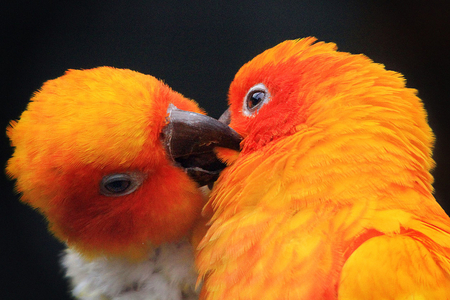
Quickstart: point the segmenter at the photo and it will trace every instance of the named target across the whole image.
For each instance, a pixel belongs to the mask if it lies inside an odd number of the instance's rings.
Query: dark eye
[[[131,184],[131,181],[126,179],[122,180],[118,179],[120,180],[117,180],[111,181],[105,184],[105,188],[109,191],[113,193],[120,193],[126,191]]]
[[[132,172],[128,173],[121,173],[105,175],[102,179],[100,186],[100,193],[106,196],[121,196],[129,194],[135,191],[142,183],[144,179],[144,174],[137,172]]]
[[[247,99],[247,108],[250,110],[252,110],[265,99],[265,92],[263,91],[255,91],[250,94],[249,95]]]
[[[256,112],[266,103],[270,100],[270,95],[265,85],[261,83],[259,83],[249,89],[246,96],[244,100],[243,114],[247,116],[251,116]]]

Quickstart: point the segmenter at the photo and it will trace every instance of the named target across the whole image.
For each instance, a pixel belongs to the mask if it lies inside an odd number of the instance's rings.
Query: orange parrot
[[[334,43],[315,42],[315,38],[286,41],[262,53],[243,66],[236,75],[229,89],[230,126],[243,137],[239,155],[228,150],[218,152],[230,165],[221,173],[203,213],[211,217],[211,226],[200,244],[196,264],[204,281],[200,299],[337,299],[341,300],[370,299],[450,299],[450,219],[434,199],[430,171],[435,165],[431,157],[434,140],[423,105],[415,90],[405,87],[405,81],[399,73],[388,71],[365,56],[338,52]]]
[[[222,123],[206,116],[194,101],[185,98],[154,77],[129,70],[109,67],[100,67],[87,70],[69,70],[63,76],[47,82],[35,93],[19,121],[12,121],[7,133],[15,150],[7,165],[7,174],[16,180],[17,191],[22,194],[21,200],[35,208],[46,217],[51,232],[68,246],[62,262],[73,287],[73,295],[81,299],[197,299],[198,295],[195,289],[196,274],[192,246],[189,241],[205,201],[199,186],[213,182],[223,166],[215,157],[212,149],[217,146],[239,149],[239,136]]]

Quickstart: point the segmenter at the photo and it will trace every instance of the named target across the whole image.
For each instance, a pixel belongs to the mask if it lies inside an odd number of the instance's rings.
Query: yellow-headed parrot
[[[214,157],[213,148],[217,145],[239,149],[239,137],[225,125],[205,115],[194,101],[185,98],[154,77],[129,70],[109,67],[101,67],[87,70],[69,70],[61,77],[48,81],[35,93],[19,121],[13,121],[7,132],[15,151],[7,166],[7,174],[16,180],[17,191],[22,194],[21,200],[35,208],[46,217],[51,232],[68,246],[62,262],[73,286],[73,295],[81,299],[196,299],[195,282],[197,278],[190,239],[204,203],[204,198],[199,186],[212,182],[224,166]]]
[[[430,171],[435,165],[431,157],[434,140],[424,108],[414,89],[406,88],[402,75],[373,62],[367,56],[338,52],[334,43],[315,42],[315,37],[284,42],[262,53],[246,64],[238,71],[229,89],[230,126],[243,136],[240,154],[220,150],[219,155],[231,165],[221,173],[203,213],[212,217],[211,226],[200,244],[196,261],[200,274],[205,280],[200,298],[209,300],[230,299],[337,299],[341,300],[370,299],[450,299],[450,219],[434,198]]]

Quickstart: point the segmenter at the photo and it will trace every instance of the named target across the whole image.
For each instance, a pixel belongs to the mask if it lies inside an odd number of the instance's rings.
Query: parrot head
[[[210,227],[197,248],[196,263],[202,283],[201,299],[399,299],[408,294],[441,298],[448,289],[448,271],[442,265],[448,264],[449,219],[432,195],[432,177],[429,171],[434,165],[431,155],[434,138],[422,103],[415,90],[407,87],[401,74],[387,70],[367,57],[338,51],[333,43],[316,42],[313,37],[298,40],[286,41],[258,55],[239,70],[229,88],[229,110],[221,118],[242,136],[241,152],[234,156],[230,151],[218,149],[218,155],[230,163],[216,182],[202,214],[210,218]],[[418,266],[417,270],[399,267],[405,259]],[[377,295],[385,282],[389,287]],[[392,280],[382,277],[392,272]],[[429,274],[434,286],[425,280]]]
[[[239,147],[239,137],[216,120],[206,117],[195,102],[185,98],[154,77],[129,70],[109,67],[101,67],[87,70],[69,70],[61,77],[48,81],[35,93],[19,121],[11,123],[7,133],[15,150],[7,165],[7,174],[16,180],[16,190],[22,194],[21,200],[39,210],[48,220],[49,228],[58,238],[88,257],[103,255],[123,256],[135,259],[142,258],[149,249],[162,243],[176,241],[189,233],[199,215],[204,202],[198,187],[215,179],[223,166],[214,158],[213,148],[216,144],[222,147]]]
[[[336,139],[335,145],[341,145],[345,140],[338,138],[350,133],[361,133],[360,138],[368,148],[383,152],[398,152],[395,147],[399,146],[411,160],[411,164],[419,164],[427,189],[431,189],[431,177],[427,173],[434,165],[431,155],[434,140],[434,136],[428,124],[425,110],[421,101],[416,95],[416,91],[405,87],[405,81],[400,73],[385,70],[383,65],[375,63],[365,56],[336,51],[335,43],[316,42],[316,38],[311,37],[302,39],[285,41],[257,56],[239,70],[230,86],[228,98],[230,107],[228,113],[229,125],[244,138],[241,144],[242,154],[257,151],[278,140],[300,132],[318,142],[322,139]],[[377,154],[370,159],[377,160]]]

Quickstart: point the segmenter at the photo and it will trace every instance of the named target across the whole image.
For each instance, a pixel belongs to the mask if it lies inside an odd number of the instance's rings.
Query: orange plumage
[[[154,77],[129,70],[102,67],[88,70],[70,70],[63,76],[45,83],[34,96],[18,122],[12,122],[8,134],[15,151],[7,166],[7,173],[17,180],[17,189],[22,195],[21,200],[36,208],[47,217],[50,229],[57,237],[90,258],[102,255],[120,256],[135,259],[144,259],[149,249],[162,243],[176,241],[189,233],[199,215],[204,202],[196,184],[167,158],[160,139],[161,130],[166,123],[166,111],[170,102],[180,109],[201,113],[200,109],[195,102],[185,98]],[[109,197],[99,193],[100,182],[106,174],[136,172],[145,179],[141,186],[133,193],[119,197]]]
[[[400,74],[385,69],[364,56],[338,52],[332,43],[315,42],[314,37],[284,42],[262,53],[241,68],[230,86],[229,95],[232,128],[244,137],[241,153],[223,173],[216,183],[204,213],[211,216],[211,227],[200,244],[197,264],[204,281],[201,299],[450,299],[450,219],[434,199],[430,170],[435,166],[431,156],[434,137],[427,123],[426,113],[416,91],[405,87],[405,82]]]

